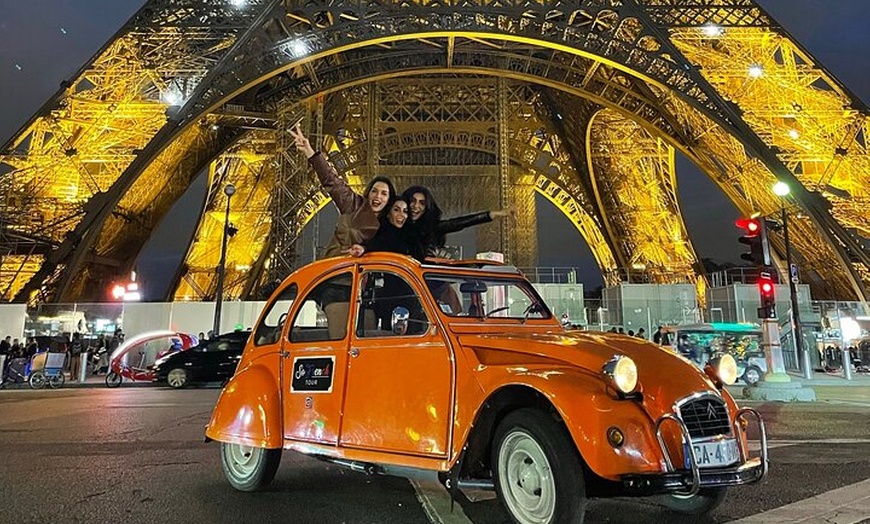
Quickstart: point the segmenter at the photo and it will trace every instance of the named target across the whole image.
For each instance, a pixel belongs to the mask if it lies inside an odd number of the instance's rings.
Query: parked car
[[[452,494],[465,487],[494,489],[515,522],[573,523],[582,521],[588,497],[653,496],[679,513],[708,513],[722,501],[729,487],[759,481],[767,471],[767,443],[762,420],[755,410],[739,407],[723,387],[736,381],[736,363],[726,354],[702,370],[658,345],[633,337],[565,330],[530,284],[515,268],[478,260],[439,266],[388,253],[371,253],[360,258],[342,257],[317,261],[294,272],[274,291],[249,339],[237,371],[223,389],[206,429],[207,440],[219,441],[224,476],[236,490],[251,491],[268,485],[275,475],[283,450],[291,450],[370,473],[385,472],[384,465],[435,470]],[[760,452],[751,455],[746,433],[748,426],[760,435]]]
[[[767,371],[766,361],[762,348],[762,334],[760,326],[756,324],[732,323],[711,323],[703,324],[682,325],[666,328],[672,335],[672,345],[675,351],[702,367],[711,359],[725,353],[730,354],[737,361],[739,379],[749,386],[756,386]]]
[[[182,388],[194,383],[215,382],[224,382],[232,376],[236,369],[251,331],[238,331],[227,333],[202,342],[186,351],[181,351],[168,354],[156,359],[153,369],[154,375],[153,383],[166,384],[174,388]]]

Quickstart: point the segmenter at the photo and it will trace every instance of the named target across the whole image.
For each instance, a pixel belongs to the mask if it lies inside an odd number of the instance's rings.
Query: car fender
[[[253,362],[236,373],[225,386],[218,400],[206,429],[206,436],[210,439],[222,442],[274,449],[283,447],[283,437],[279,380],[270,369],[277,369],[278,364],[270,362],[273,358],[265,357]],[[276,353],[274,360],[279,360]]]
[[[564,423],[585,463],[596,474],[604,478],[615,479],[623,473],[658,472],[664,468],[664,460],[653,432],[654,422],[637,401],[617,398],[605,388],[604,384],[599,378],[572,371],[539,373],[530,370],[514,374],[511,387],[524,386],[532,389],[550,402]],[[607,433],[610,428],[618,428],[624,435],[624,442],[619,446],[613,446],[608,442]],[[489,398],[493,398],[499,391],[493,391]]]

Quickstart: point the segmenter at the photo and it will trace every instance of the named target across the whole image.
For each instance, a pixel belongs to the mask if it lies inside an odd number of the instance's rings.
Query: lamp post
[[[220,332],[221,313],[223,294],[223,290],[225,275],[226,256],[228,244],[229,230],[229,221],[231,197],[235,194],[236,190],[235,186],[231,184],[227,184],[224,189],[224,193],[227,197],[225,216],[222,239],[221,254],[218,269],[218,280],[217,280],[215,309],[213,325],[213,330],[214,336],[218,336]]]
[[[798,303],[796,284],[797,278],[796,266],[793,266],[792,259],[788,225],[788,216],[785,206],[785,198],[790,194],[790,188],[786,183],[779,181],[774,184],[773,189],[774,194],[780,197],[781,209],[781,216],[786,258],[786,276],[788,280],[791,308],[791,317],[792,331],[795,343],[795,348],[803,363],[803,373],[805,379],[813,379],[811,364],[808,351],[804,348]]]

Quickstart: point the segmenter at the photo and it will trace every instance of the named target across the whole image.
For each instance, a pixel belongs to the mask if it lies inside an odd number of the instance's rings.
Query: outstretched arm
[[[320,152],[313,149],[308,138],[302,132],[298,123],[290,132],[297,150],[304,154],[315,171],[324,190],[334,201],[340,213],[352,212],[360,207],[363,202],[363,198],[351,189],[343,178],[338,175],[334,167]]]
[[[497,219],[515,215],[515,208],[504,209],[480,212],[461,216],[445,220],[440,221],[437,226],[437,231],[440,235],[459,231],[463,229],[481,224],[490,222]]]

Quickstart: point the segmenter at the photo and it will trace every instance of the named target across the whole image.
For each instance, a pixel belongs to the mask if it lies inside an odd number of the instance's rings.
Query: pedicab
[[[156,359],[173,351],[184,351],[198,344],[198,338],[190,334],[168,330],[159,330],[140,334],[128,339],[112,352],[109,362],[110,370],[105,379],[107,386],[111,388],[120,386],[124,379],[135,382],[139,381],[152,382],[154,378],[153,364]],[[154,348],[164,348],[159,350]]]

